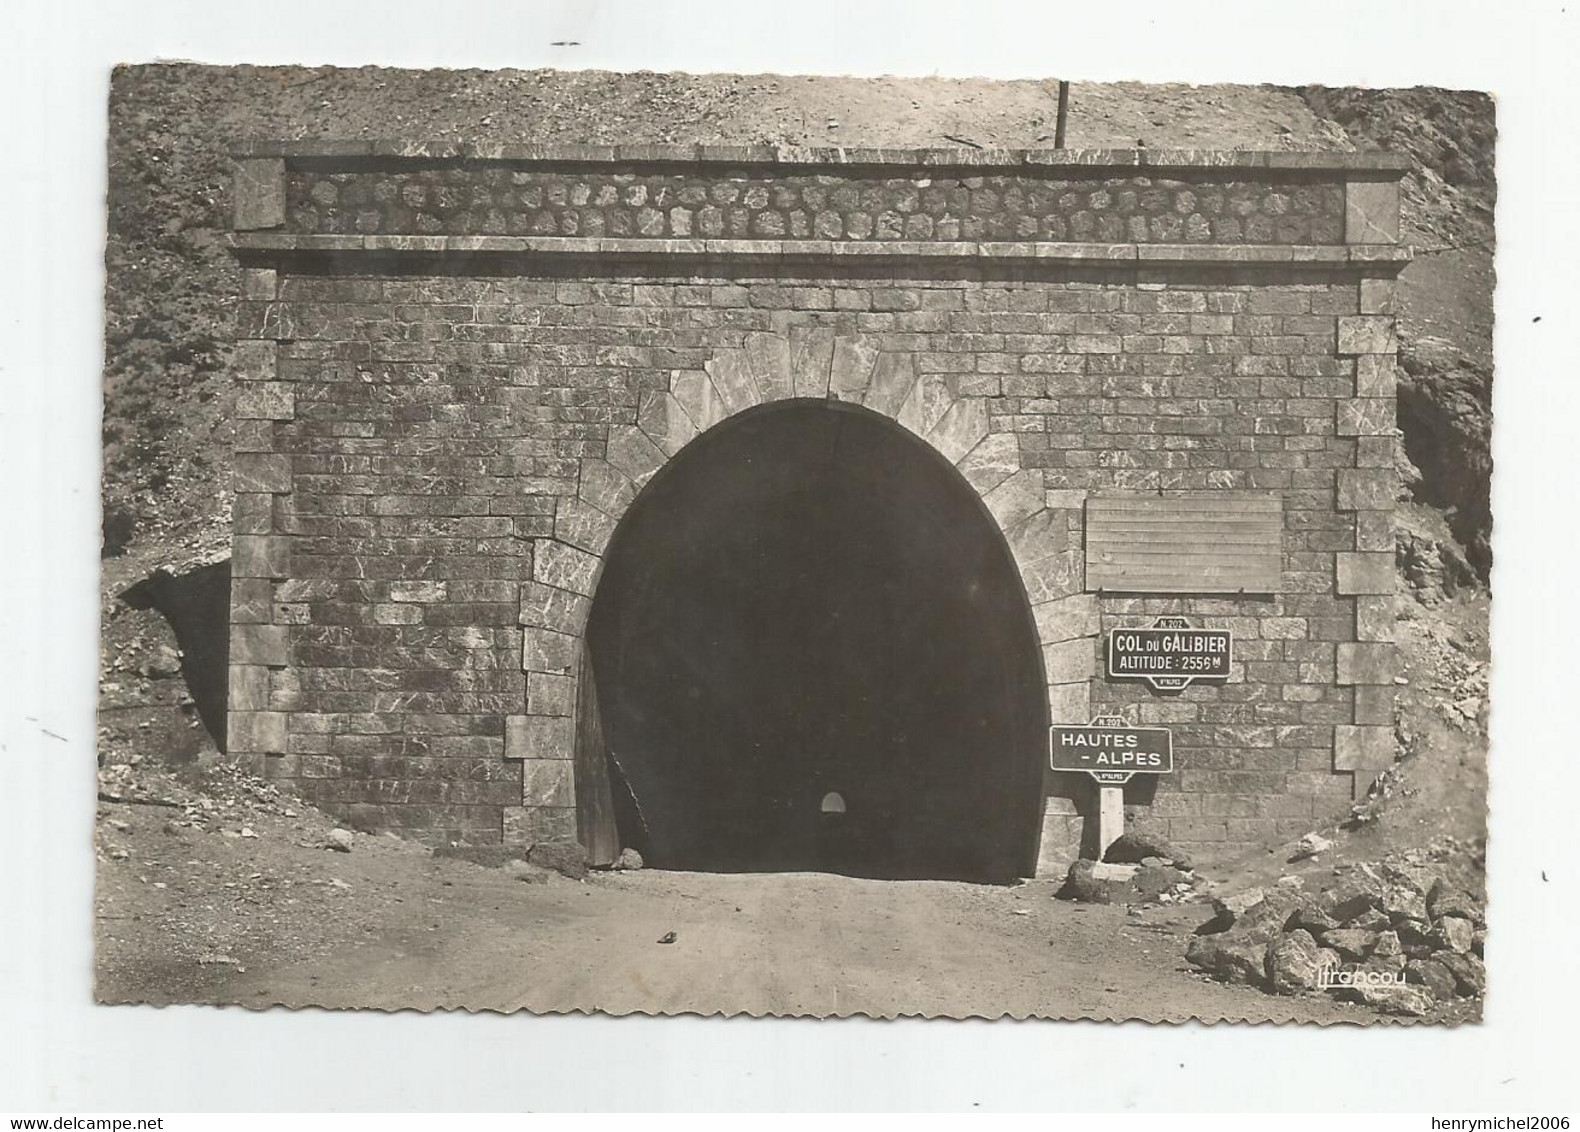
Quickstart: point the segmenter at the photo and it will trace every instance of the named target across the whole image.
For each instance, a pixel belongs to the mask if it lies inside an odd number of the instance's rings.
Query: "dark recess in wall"
[[[1039,649],[1024,593],[1004,540],[970,486],[918,438],[865,410],[820,402],[792,402],[740,416],[696,441],[664,470],[632,506],[612,546],[587,628],[614,772],[621,839],[660,867],[725,871],[823,870],[873,876],[1004,881],[1030,873],[1040,815],[1046,712]]]
[[[156,609],[171,626],[180,649],[182,676],[202,723],[220,751],[225,750],[228,670],[230,593],[230,565],[228,559],[177,574],[160,568],[119,595],[132,609]]]

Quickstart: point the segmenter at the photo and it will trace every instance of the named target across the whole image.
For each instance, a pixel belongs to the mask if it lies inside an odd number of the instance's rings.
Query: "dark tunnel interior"
[[[1040,655],[1024,593],[1005,542],[973,490],[938,454],[901,427],[865,410],[831,402],[786,402],[737,417],[692,442],[646,487],[625,518],[610,548],[588,626],[621,839],[658,867],[711,871],[821,870],[860,876],[1004,881],[1029,873],[1034,862],[1046,729]]]

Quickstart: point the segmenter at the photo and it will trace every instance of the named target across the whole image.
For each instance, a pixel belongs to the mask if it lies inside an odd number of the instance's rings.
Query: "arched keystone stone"
[[[1033,561],[1018,562],[1019,571],[1029,601],[1036,603],[1070,595],[1082,589],[1082,574],[1079,554],[1067,551],[1045,556]]]
[[[1019,438],[1013,433],[994,433],[983,437],[957,464],[958,469],[979,495],[984,495],[1020,470]]]
[[[1100,631],[1099,611],[1095,595],[1077,593],[1038,603],[1032,606],[1041,644],[1047,645],[1082,637],[1096,637]]]
[[[863,403],[868,389],[879,352],[872,340],[863,336],[853,335],[838,337],[834,343],[828,394],[838,400]]]
[[[755,378],[763,403],[792,398],[795,394],[791,365],[790,345],[787,336],[768,332],[757,332],[746,335],[745,350],[748,363]]]
[[[988,434],[989,416],[984,399],[973,397],[956,400],[924,438],[952,464],[956,464],[980,441]]]
[[[698,433],[705,431],[726,418],[729,414],[722,397],[707,372],[699,370],[676,371],[673,377],[672,392],[676,401],[688,415]]]
[[[541,539],[534,542],[533,576],[535,581],[590,597],[594,591],[601,561],[598,556],[557,540]]]
[[[524,626],[547,629],[564,634],[579,634],[585,624],[589,602],[585,596],[539,582],[524,582],[521,589],[521,609],[518,621]]]
[[[648,391],[642,395],[637,420],[638,427],[668,456],[673,457],[687,443],[697,435],[697,429],[690,416],[671,392]]]
[[[826,399],[829,390],[835,338],[832,329],[797,326],[789,330],[790,363],[794,396]]]
[[[715,357],[706,364],[707,371],[724,404],[727,415],[732,415],[759,404],[762,398],[744,352],[740,350],[724,350],[716,353]]]
[[[1005,534],[1017,561],[1031,563],[1065,551],[1068,545],[1068,535],[1065,516],[1061,511],[1040,508],[1014,524]]]
[[[919,425],[915,430],[920,436],[927,437],[944,417],[957,400],[943,375],[927,374],[920,378],[915,386],[920,397],[921,416]]]
[[[556,539],[596,555],[602,554],[614,532],[615,520],[601,510],[578,498],[560,498],[557,503],[554,524],[554,535]]]
[[[1077,682],[1049,684],[1048,689],[1049,718],[1053,723],[1084,724],[1090,720],[1092,714],[1089,678],[1093,673],[1089,672]]]
[[[1085,682],[1094,675],[1096,664],[1095,637],[1080,637],[1044,646],[1045,676],[1050,685]]]
[[[618,425],[611,427],[607,450],[608,463],[623,473],[631,482],[639,487],[647,481],[667,460],[665,453],[643,432],[634,425]]]
[[[636,487],[628,476],[605,461],[588,458],[581,461],[581,474],[578,486],[578,498],[616,520],[622,516],[636,496]]]
[[[523,668],[527,673],[538,672],[566,675],[573,671],[576,664],[578,637],[546,628],[526,627],[523,632]]]
[[[1043,478],[1039,469],[1024,469],[1009,478],[984,496],[984,502],[1002,530],[1007,532],[1020,522],[1043,508]]]
[[[886,352],[880,355],[874,365],[863,403],[866,407],[891,419],[896,419],[916,382],[913,357],[907,353]]]

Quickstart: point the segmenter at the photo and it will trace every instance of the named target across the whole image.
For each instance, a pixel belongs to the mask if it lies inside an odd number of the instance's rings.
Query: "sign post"
[[[1233,654],[1233,635],[1229,630],[1195,629],[1185,617],[1165,616],[1157,618],[1150,627],[1120,627],[1110,631],[1107,652],[1107,675],[1112,679],[1143,679],[1156,691],[1175,692],[1182,690],[1196,679],[1222,680],[1230,676]]]
[[[1098,850],[1099,858],[1123,832],[1123,785],[1136,773],[1160,774],[1172,772],[1172,733],[1166,728],[1135,727],[1122,717],[1099,715],[1083,726],[1055,725],[1050,728],[1050,766],[1052,770],[1085,772],[1098,783]]]

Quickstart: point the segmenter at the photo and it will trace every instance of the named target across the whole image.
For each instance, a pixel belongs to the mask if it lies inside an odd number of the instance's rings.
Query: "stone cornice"
[[[751,259],[866,262],[909,261],[1010,262],[1097,267],[1270,267],[1368,270],[1378,273],[1394,273],[1412,258],[1409,247],[1392,244],[1314,245],[1197,244],[955,241],[593,238],[518,236],[307,235],[263,231],[230,235],[231,247],[250,258],[365,255],[396,256],[584,257],[610,259]]]
[[[439,141],[343,140],[258,140],[239,143],[231,151],[237,159],[277,158],[289,163],[391,159],[552,164],[698,164],[931,168],[1054,169],[1227,170],[1282,172],[1325,172],[1370,179],[1396,178],[1411,165],[1405,156],[1387,153],[1169,149],[1030,149],[786,147],[726,145],[674,145],[498,144]]]

